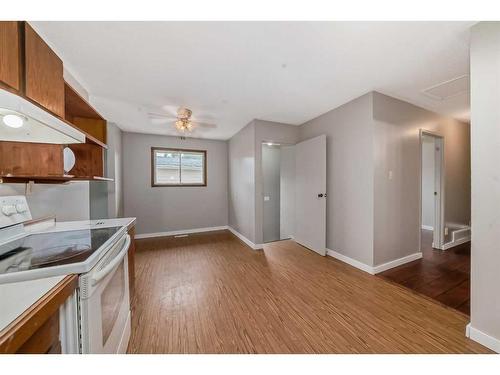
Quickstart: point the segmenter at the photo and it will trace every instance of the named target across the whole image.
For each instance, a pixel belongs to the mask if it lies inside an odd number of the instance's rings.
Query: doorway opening
[[[262,143],[262,171],[263,191],[263,242],[266,243],[293,238],[295,214],[295,149],[293,145],[288,145],[269,142]]]
[[[262,149],[262,214],[262,238],[264,243],[287,239],[292,239],[300,245],[321,255],[326,256],[326,135],[320,135],[292,145],[277,144],[273,142],[262,142]]]
[[[470,237],[470,225],[452,223],[445,214],[444,196],[445,164],[444,166],[445,139],[441,136],[421,129],[420,136],[421,166],[421,219],[419,223],[420,239],[420,249],[422,253],[422,258],[413,262],[392,268],[378,275],[440,302],[445,305],[458,310],[466,314],[470,314],[470,242],[467,242],[467,232]],[[457,187],[448,184],[450,196]]]

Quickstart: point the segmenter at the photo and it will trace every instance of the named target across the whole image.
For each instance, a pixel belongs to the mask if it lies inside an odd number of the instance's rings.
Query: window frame
[[[151,147],[151,187],[207,187],[207,171],[208,167],[207,156],[207,150],[191,149],[174,148],[164,147]],[[166,152],[193,153],[203,154],[203,183],[182,183],[182,177],[181,178],[181,183],[172,184],[158,183],[155,182],[156,168],[155,159],[155,155],[156,151]],[[182,163],[181,160],[179,165],[181,176],[182,176]]]

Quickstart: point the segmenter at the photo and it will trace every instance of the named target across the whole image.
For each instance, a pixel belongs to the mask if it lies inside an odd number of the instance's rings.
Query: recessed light
[[[23,126],[24,124],[24,120],[21,116],[13,114],[4,115],[2,120],[4,124],[12,128],[19,128]]]

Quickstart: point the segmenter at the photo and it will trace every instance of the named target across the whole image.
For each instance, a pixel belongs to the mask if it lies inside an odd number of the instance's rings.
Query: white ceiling
[[[218,124],[216,128],[197,132],[192,136],[215,139],[228,139],[254,118],[299,125],[371,90],[376,90],[444,114],[467,120],[469,115],[469,92],[440,101],[423,94],[421,90],[469,73],[469,29],[473,22],[31,22],[35,28],[57,52],[73,75],[77,77],[89,92],[92,102],[103,115],[127,131],[161,134],[177,134],[171,126],[154,124],[147,118],[147,111],[160,112],[164,106],[188,106],[199,119]]]

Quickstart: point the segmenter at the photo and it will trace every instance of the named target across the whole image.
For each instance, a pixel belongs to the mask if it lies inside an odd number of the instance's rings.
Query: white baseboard
[[[258,250],[263,249],[263,244],[256,244],[251,241],[243,235],[237,231],[233,228],[229,226],[228,225],[227,229],[242,241],[252,249],[254,250]]]
[[[373,267],[374,273],[375,274],[380,273],[395,267],[414,261],[423,257],[422,252],[418,252],[413,254],[379,265]]]
[[[327,249],[327,255],[337,259],[363,271],[369,273],[373,275],[374,274],[373,267],[365,264],[361,262],[330,249]]]
[[[137,239],[150,238],[156,237],[171,236],[186,234],[198,233],[207,232],[213,231],[224,230],[228,229],[228,226],[220,226],[216,227],[211,227],[201,228],[189,229],[173,231],[160,232],[152,233],[138,234],[134,237]]]
[[[453,242],[449,242],[444,244],[441,248],[442,250],[446,250],[454,247],[467,242],[471,241],[471,236],[468,236],[457,240]]]
[[[151,238],[158,237],[171,236],[187,234],[208,232],[213,231],[224,230],[228,230],[241,240],[251,248],[255,250],[263,249],[263,245],[254,243],[237,231],[231,227],[227,226],[219,226],[217,227],[213,227],[199,228],[180,230],[174,231],[158,232],[152,233],[138,234],[134,237],[137,239]]]
[[[377,266],[370,266],[359,261],[339,253],[331,249],[327,249],[327,255],[335,258],[341,261],[359,269],[372,275],[373,275],[415,260],[422,258],[422,253],[420,252],[409,255]]]
[[[484,346],[500,354],[500,340],[489,335],[471,326],[470,322],[466,327],[466,336]]]
[[[423,225],[423,223],[421,228],[425,230],[429,230],[433,231],[435,229],[431,226],[425,225]]]

